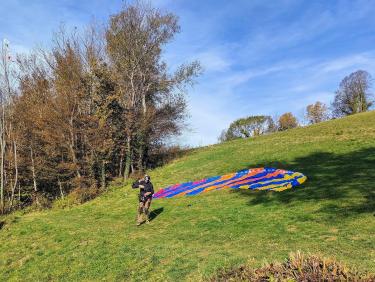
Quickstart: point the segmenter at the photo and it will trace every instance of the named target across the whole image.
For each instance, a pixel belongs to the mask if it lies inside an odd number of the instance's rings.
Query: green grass
[[[12,216],[13,221],[6,224],[0,231],[0,276],[2,281],[22,280],[33,281],[60,280],[64,281],[91,280],[127,280],[142,281],[146,279],[163,281],[196,280],[212,275],[218,268],[246,263],[255,268],[267,262],[284,259],[290,253],[298,250],[334,258],[360,270],[375,272],[375,112],[370,112],[341,119],[253,139],[239,140],[194,150],[185,156],[163,167],[150,172],[151,176],[156,187],[231,172],[250,167],[271,166],[303,172],[309,178],[303,186],[282,192],[228,191],[218,191],[191,197],[154,200],[152,207],[158,214],[149,225],[135,226],[137,194],[128,186],[113,188],[107,193],[88,203],[65,210],[58,209]]]

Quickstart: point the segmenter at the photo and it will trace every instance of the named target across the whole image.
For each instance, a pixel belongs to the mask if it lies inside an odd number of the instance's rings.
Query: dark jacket
[[[139,192],[140,200],[142,197],[142,202],[145,197],[144,194],[148,192],[151,192],[151,194],[147,196],[146,197],[146,198],[150,198],[154,194],[154,190],[153,185],[150,181],[146,183],[144,180],[138,180],[132,184],[132,188],[135,189],[140,188],[140,194]],[[145,188],[141,188],[138,186],[143,185],[144,187]]]

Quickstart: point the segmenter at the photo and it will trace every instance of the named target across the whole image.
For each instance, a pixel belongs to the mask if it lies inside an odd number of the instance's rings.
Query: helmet
[[[149,175],[145,174],[144,179],[149,181],[151,179]]]

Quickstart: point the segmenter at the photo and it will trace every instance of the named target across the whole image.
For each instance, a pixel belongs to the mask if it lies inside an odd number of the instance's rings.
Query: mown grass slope
[[[303,186],[282,192],[230,191],[218,191],[191,197],[155,200],[151,208],[155,211],[151,225],[135,226],[135,220],[137,200],[135,191],[131,190],[129,185],[112,189],[107,193],[88,203],[65,210],[55,209],[18,216],[0,230],[0,276],[2,281],[15,280],[39,281],[48,280],[74,281],[79,280],[127,280],[141,281],[145,279],[169,281],[186,280],[198,280],[211,275],[219,268],[246,263],[253,267],[275,260],[281,260],[293,251],[318,254],[333,258],[362,270],[375,272],[375,111],[253,139],[240,140],[194,150],[185,156],[163,167],[150,172],[154,185],[159,188],[171,184],[231,172],[250,167],[270,166],[303,172],[309,178]]]

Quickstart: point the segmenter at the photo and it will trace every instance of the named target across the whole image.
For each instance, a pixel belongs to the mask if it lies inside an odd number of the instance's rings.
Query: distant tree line
[[[169,137],[180,134],[186,115],[186,91],[200,72],[200,66],[197,61],[179,66],[174,73],[169,73],[167,64],[161,58],[162,50],[180,29],[176,15],[164,13],[140,2],[125,6],[123,10],[112,16],[104,30],[96,26],[89,26],[85,32],[68,32],[63,28],[55,34],[50,50],[36,50],[26,55],[19,55],[14,59],[9,58],[9,44],[4,41],[1,52],[0,83],[0,214],[33,203],[41,205],[58,197],[62,198],[72,191],[83,201],[92,197],[105,188],[107,180],[116,177],[127,177],[132,173],[145,170],[151,163],[154,155],[161,151]]]
[[[308,124],[314,124],[328,120],[367,111],[370,110],[374,103],[374,97],[370,90],[372,86],[372,80],[371,76],[367,71],[359,70],[345,77],[341,82],[338,89],[335,93],[330,109],[323,103],[319,101],[306,107],[305,114],[305,118]],[[230,125],[228,129],[222,131],[219,137],[219,141],[222,142],[240,138],[247,138],[270,133],[277,131],[282,131],[298,127],[300,124],[296,117],[290,111],[277,118],[273,118],[269,116],[251,116],[233,121]]]

